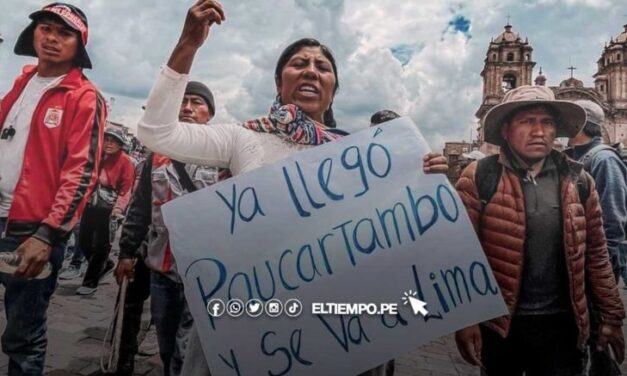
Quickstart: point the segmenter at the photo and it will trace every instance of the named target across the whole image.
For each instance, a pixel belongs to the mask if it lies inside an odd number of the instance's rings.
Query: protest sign
[[[428,152],[428,146],[411,120],[402,118],[324,145],[312,148],[246,174],[185,196],[165,205],[164,214],[179,272],[184,279],[185,291],[212,375],[347,375],[359,373],[416,348],[424,343],[463,327],[508,313],[497,285],[460,199],[442,174],[426,175],[422,172],[422,156]],[[274,298],[283,303],[296,298],[302,303],[302,313],[295,318],[287,315],[295,307],[287,304],[279,317],[270,317],[268,304],[265,313],[253,318],[243,311],[231,316],[227,302],[231,299],[269,301]],[[228,311],[219,317],[211,317],[224,309],[212,299],[222,299]],[[370,314],[357,314],[354,307],[367,307]],[[398,305],[396,314],[386,314],[394,304]],[[335,310],[343,311],[343,315],[329,314]]]

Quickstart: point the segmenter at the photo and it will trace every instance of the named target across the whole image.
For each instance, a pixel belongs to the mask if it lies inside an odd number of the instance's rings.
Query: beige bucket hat
[[[531,105],[545,105],[555,109],[559,116],[557,120],[557,137],[566,137],[570,138],[576,136],[584,126],[586,122],[586,112],[582,107],[570,101],[556,100],[553,91],[547,87],[543,86],[534,86],[524,85],[511,90],[506,93],[501,103],[493,107],[486,115],[484,122],[484,127],[485,141],[498,146],[502,146],[506,144],[505,140],[501,137],[501,128],[505,119],[511,112],[523,107]]]

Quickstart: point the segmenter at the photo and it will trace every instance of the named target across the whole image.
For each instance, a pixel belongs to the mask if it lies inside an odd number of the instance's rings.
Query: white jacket
[[[291,143],[280,138],[273,134],[256,132],[233,124],[203,126],[178,122],[178,115],[188,79],[188,75],[177,73],[165,65],[161,70],[149,96],[143,118],[139,122],[137,135],[140,141],[151,150],[182,162],[226,168],[230,169],[233,175],[244,173],[287,156],[292,153],[312,146]],[[211,376],[200,343],[196,329],[192,326],[182,374],[197,376]]]
[[[263,165],[283,158],[297,151],[311,147],[311,145],[295,144],[268,133],[262,133],[246,129],[239,125],[228,124],[203,126],[178,121],[178,116],[188,79],[188,75],[175,72],[171,68],[163,66],[148,98],[145,112],[139,123],[137,136],[141,142],[151,150],[182,162],[226,168],[230,169],[233,175],[247,172]]]

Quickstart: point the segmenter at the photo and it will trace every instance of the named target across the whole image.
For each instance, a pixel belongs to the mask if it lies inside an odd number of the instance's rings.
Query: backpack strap
[[[604,144],[600,144],[593,147],[584,154],[578,161],[583,164],[584,168],[581,172],[578,177],[577,186],[579,194],[580,201],[585,209],[585,204],[589,196],[590,192],[590,188],[588,180],[585,175],[584,171],[590,171],[591,167],[592,159],[596,154],[604,150],[612,151],[619,159],[619,160],[623,161],[622,156],[620,150],[616,147]]]
[[[144,160],[144,164],[142,168],[142,172],[143,170],[144,169],[148,169],[149,172],[152,173],[153,163],[154,153],[149,151],[146,155]]]
[[[604,144],[600,144],[593,147],[589,150],[580,158],[579,157],[579,162],[583,164],[586,171],[590,171],[592,159],[597,153],[603,150],[607,150],[611,151],[616,154],[618,158],[622,161],[621,153],[615,148],[609,145]]]
[[[621,160],[626,167],[627,165],[627,148],[623,147],[622,144],[622,143],[618,143],[611,145],[618,154]]]
[[[577,182],[577,188],[580,202],[583,206],[585,211],[585,206],[590,194],[590,187],[589,182],[586,176],[585,170],[582,169],[578,177]]]
[[[185,164],[178,161],[172,160],[172,163],[180,179],[181,184],[189,193],[193,192],[197,190],[185,168]]]
[[[481,239],[481,230],[483,226],[483,219],[485,208],[492,198],[495,193],[502,174],[503,168],[498,162],[498,155],[493,155],[482,159],[477,162],[477,167],[475,173],[475,182],[478,192],[479,199],[481,203],[479,222],[479,236]],[[584,207],[590,195],[590,185],[583,168],[577,178],[577,188],[580,201]]]
[[[479,199],[481,203],[481,217],[486,205],[487,205],[495,193],[502,174],[502,167],[498,162],[499,155],[493,155],[482,159],[477,162],[477,167],[475,173],[475,182],[478,192]]]

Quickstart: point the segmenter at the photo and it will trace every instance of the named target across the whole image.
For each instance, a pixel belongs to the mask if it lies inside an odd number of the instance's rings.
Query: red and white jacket
[[[157,154],[152,154],[148,157],[140,175],[139,185],[133,195],[124,224],[119,244],[120,248],[119,259],[137,257],[137,251],[145,240],[148,239],[144,260],[149,269],[163,274],[175,281],[180,283],[180,278],[177,272],[174,258],[169,243],[169,234],[164,222],[162,212],[162,205],[188,192],[170,158]],[[198,190],[231,177],[231,171],[214,167],[196,165],[187,163],[184,167],[192,183]]]
[[[125,212],[131,197],[132,188],[135,182],[135,168],[131,159],[123,150],[118,150],[115,154],[109,155],[103,155],[100,168],[99,181],[100,186],[113,191],[117,197],[112,211],[118,211],[123,214]]]
[[[22,171],[14,192],[14,197],[3,234],[18,236],[32,236],[52,245],[66,239],[72,229],[76,224],[87,203],[98,176],[100,156],[106,119],[106,106],[104,100],[95,87],[82,73],[81,68],[73,68],[59,84],[45,92],[37,105],[33,115],[23,159]],[[16,80],[13,87],[0,102],[0,132],[4,124],[8,113],[32,76],[36,73],[36,66],[25,66],[22,73]]]

